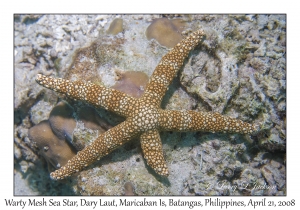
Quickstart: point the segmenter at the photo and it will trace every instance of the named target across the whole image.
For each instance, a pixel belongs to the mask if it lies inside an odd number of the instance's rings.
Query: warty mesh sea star
[[[201,29],[189,35],[179,43],[163,57],[154,71],[146,88],[144,93],[141,98],[134,98],[122,92],[89,82],[85,83],[80,81],[71,82],[68,80],[52,78],[38,74],[36,79],[37,83],[45,87],[64,94],[71,98],[84,101],[97,107],[101,107],[107,110],[112,111],[122,116],[127,117],[125,121],[107,131],[99,136],[93,143],[77,153],[66,165],[51,173],[52,179],[63,179],[81,170],[93,162],[108,154],[115,149],[135,137],[140,138],[143,153],[148,165],[153,168],[155,172],[163,176],[168,176],[168,169],[163,154],[161,141],[159,131],[195,131],[226,132],[250,134],[258,130],[258,126],[247,123],[240,120],[214,113],[198,112],[185,110],[181,111],[169,110],[164,110],[160,108],[161,101],[172,80],[182,66],[185,59],[191,50],[195,48],[202,40],[204,36],[204,32]]]

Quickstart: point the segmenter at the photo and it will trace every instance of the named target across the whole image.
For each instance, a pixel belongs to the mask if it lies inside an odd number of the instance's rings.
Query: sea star
[[[139,98],[134,98],[122,92],[89,82],[85,83],[80,81],[73,82],[59,78],[58,79],[38,74],[36,79],[37,83],[45,87],[64,94],[71,98],[84,101],[97,107],[101,107],[107,110],[112,111],[122,116],[127,117],[125,121],[110,129],[98,137],[93,143],[77,153],[66,165],[51,173],[50,176],[54,179],[63,179],[81,170],[93,162],[108,154],[115,149],[135,137],[140,138],[143,153],[148,165],[153,168],[155,172],[163,176],[168,176],[168,169],[163,154],[161,141],[159,131],[198,131],[221,132],[232,132],[237,133],[250,134],[258,130],[258,126],[247,123],[227,116],[223,116],[218,113],[209,113],[186,110],[182,111],[164,110],[160,108],[161,101],[172,80],[182,66],[185,58],[188,56],[189,52],[201,42],[204,36],[202,29],[192,33],[175,46],[172,50],[164,56],[154,71],[147,86],[143,95]]]

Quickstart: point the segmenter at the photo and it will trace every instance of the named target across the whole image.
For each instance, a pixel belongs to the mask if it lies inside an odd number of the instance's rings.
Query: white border
[[[143,1],[142,0],[136,1],[131,0],[121,1],[110,0],[108,1],[92,1],[88,0],[80,1],[64,1],[60,0],[44,1],[16,0],[18,1],[5,1],[1,5],[1,31],[0,35],[1,47],[1,78],[0,87],[2,99],[1,106],[1,145],[0,149],[1,171],[1,191],[0,205],[6,209],[4,198],[8,198],[21,199],[21,197],[13,197],[13,90],[13,14],[18,13],[123,13],[209,13],[280,13],[287,14],[287,196],[279,197],[266,197],[275,201],[296,199],[300,187],[298,178],[300,173],[298,157],[299,151],[299,143],[300,139],[297,130],[299,126],[299,102],[300,79],[299,54],[299,17],[296,3],[288,1],[270,0],[256,0],[246,1],[236,0],[232,1],[226,0],[212,1],[165,1],[161,0]],[[222,197],[222,200],[230,200],[231,198],[241,200],[248,201],[249,197]],[[190,198],[180,197],[181,200],[194,200],[198,198]],[[170,197],[161,197],[166,201]],[[152,199],[159,199],[159,197],[149,197]],[[258,201],[262,197],[254,197]],[[140,207],[133,207],[132,209],[140,209]],[[55,199],[63,199],[61,196]],[[73,198],[71,199],[80,199],[80,197]],[[206,199],[201,196],[200,200]],[[51,199],[50,196],[45,199]],[[113,197],[107,197],[109,200]],[[254,209],[263,209],[259,207]],[[95,196],[93,199],[98,200]],[[75,207],[73,207],[64,209],[70,209]]]

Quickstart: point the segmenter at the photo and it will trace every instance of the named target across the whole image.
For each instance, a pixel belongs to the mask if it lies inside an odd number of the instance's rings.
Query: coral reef
[[[122,37],[113,38],[109,36],[102,36],[104,37],[94,40],[89,46],[82,48],[77,49],[74,54],[70,62],[72,62],[70,66],[66,69],[64,69],[65,73],[64,77],[70,80],[77,80],[83,78],[87,81],[91,81],[95,83],[99,83],[103,80],[99,74],[99,66],[106,66],[110,68],[113,64],[115,60],[118,60],[120,50],[120,46],[124,41]],[[107,54],[108,50],[114,52]]]
[[[16,15],[14,19],[15,80],[14,109],[15,115],[14,160],[15,168],[15,194],[68,195],[74,194],[89,195],[121,195],[125,193],[125,183],[131,182],[137,195],[286,195],[286,182],[285,153],[286,129],[286,15],[200,15],[32,15]],[[167,18],[171,20],[179,18],[185,22],[187,32],[202,27],[207,35],[203,45],[191,53],[179,76],[171,85],[163,101],[163,108],[177,110],[220,111],[224,114],[244,121],[261,123],[264,131],[255,136],[247,136],[200,133],[178,133],[166,132],[162,133],[164,155],[168,164],[170,175],[167,180],[157,177],[143,160],[142,153],[138,141],[126,144],[82,172],[63,183],[51,181],[45,162],[39,155],[28,135],[28,129],[42,121],[48,119],[51,111],[58,101],[57,95],[40,87],[35,83],[34,78],[37,73],[60,77],[71,80],[84,80],[110,87],[116,84],[116,69],[122,69],[122,73],[131,70],[146,73],[149,77],[162,56],[167,53],[167,49],[146,38],[145,33],[147,28],[152,21],[159,18]],[[93,141],[100,131],[87,128],[85,119],[79,120],[78,115],[85,106],[79,103],[67,100],[73,109],[76,125],[70,144],[77,145],[78,151]],[[91,111],[87,116],[93,122],[99,122],[90,116],[107,120],[109,126],[118,124],[124,119],[100,109]],[[110,25],[115,18],[123,18],[123,32],[113,36],[105,34]],[[23,180],[34,192],[21,189]],[[270,186],[275,189],[252,189],[255,186]],[[100,130],[110,128],[96,124]],[[249,184],[249,188],[243,189],[245,183]],[[224,183],[223,188],[218,185]],[[208,183],[211,188],[207,190]]]
[[[217,51],[215,53],[215,57],[213,57],[204,52],[192,57],[190,61],[182,73],[181,82],[188,92],[192,94],[196,94],[208,104],[211,110],[222,113],[227,105],[228,101],[230,100],[237,90],[239,86],[239,81],[237,80],[238,72],[238,68],[236,64],[230,58],[226,58],[223,52]]]
[[[196,95],[204,101],[204,105],[209,106],[209,109],[223,113],[230,113],[237,117],[246,121],[256,118],[257,122],[261,122],[266,131],[265,135],[259,135],[259,141],[260,145],[272,151],[279,150],[285,150],[285,101],[286,97],[285,72],[285,58],[281,58],[285,51],[285,40],[284,36],[285,22],[282,16],[270,15],[270,17],[257,15],[258,27],[252,27],[253,19],[244,21],[240,24],[241,16],[231,16],[228,20],[224,20],[221,16],[215,16],[221,24],[211,29],[206,30],[207,38],[204,44],[205,50],[194,56],[192,56],[183,71],[181,79],[181,83],[189,93]],[[264,30],[263,24],[268,24],[275,25],[269,30]],[[223,33],[224,38],[222,39],[216,35]],[[269,34],[271,29],[273,34]],[[270,39],[266,39],[267,34]],[[274,57],[273,54],[279,55]]]

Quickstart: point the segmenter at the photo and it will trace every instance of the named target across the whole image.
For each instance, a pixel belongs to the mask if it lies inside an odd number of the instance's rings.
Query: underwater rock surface
[[[176,16],[145,15],[15,15],[14,23],[15,77],[15,96],[14,100],[15,124],[14,149],[16,181],[27,183],[33,191],[15,189],[15,193],[47,195],[206,195],[286,195],[286,36],[286,15],[192,15]],[[217,112],[249,122],[261,123],[263,130],[255,136],[230,134],[191,132],[184,133],[170,132],[161,133],[164,153],[170,174],[167,179],[158,176],[145,164],[138,139],[131,141],[62,183],[50,180],[46,162],[27,132],[44,120],[50,120],[52,111],[60,100],[66,100],[70,107],[69,115],[72,119],[72,123],[56,123],[61,131],[57,136],[64,137],[76,150],[80,150],[94,140],[98,134],[123,121],[121,117],[100,109],[95,109],[80,102],[71,101],[39,86],[34,80],[37,73],[74,80],[84,80],[110,87],[119,86],[120,90],[125,89],[123,82],[129,82],[125,72],[133,71],[142,72],[149,77],[162,57],[168,50],[156,42],[149,41],[144,33],[154,20],[160,18],[179,19],[185,22],[185,29],[179,36],[184,36],[191,31],[201,28],[207,33],[204,43],[192,51],[182,70],[173,81],[164,99],[162,107],[177,110],[181,109]],[[106,34],[111,24],[116,18],[122,18],[122,32],[112,36]],[[132,90],[138,94],[144,89],[144,83],[136,83]],[[265,185],[271,186],[271,189],[259,189]],[[246,190],[242,187],[246,182],[249,186]],[[72,130],[68,129],[73,122]],[[44,190],[40,186],[48,186]],[[14,187],[24,186],[19,184]]]

